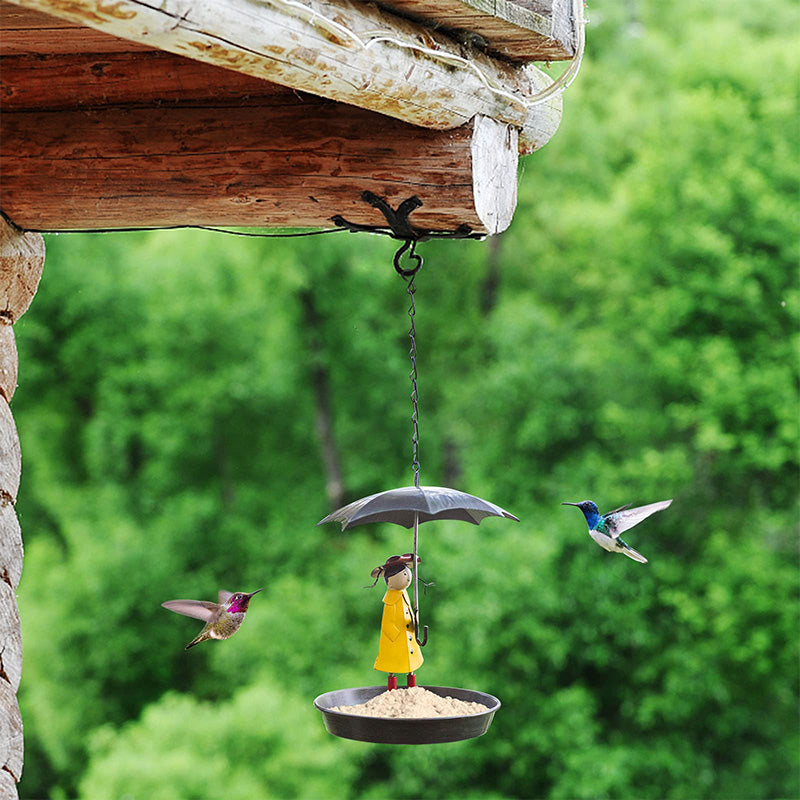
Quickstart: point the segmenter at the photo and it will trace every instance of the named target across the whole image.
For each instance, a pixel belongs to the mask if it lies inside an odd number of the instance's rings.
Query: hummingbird
[[[597,505],[593,502],[588,500],[577,503],[566,502],[561,505],[571,505],[580,508],[584,515],[589,528],[589,534],[595,542],[607,551],[621,553],[640,563],[648,563],[647,559],[619,538],[621,533],[633,527],[651,515],[670,506],[672,499],[634,508],[627,504],[603,515],[599,514]]]
[[[241,626],[253,595],[263,590],[263,588],[250,593],[237,592],[233,593],[222,590],[218,591],[218,603],[185,599],[167,601],[161,604],[165,608],[179,614],[203,620],[206,624],[196,638],[191,641],[185,648],[187,650],[208,639],[226,639],[232,636]]]

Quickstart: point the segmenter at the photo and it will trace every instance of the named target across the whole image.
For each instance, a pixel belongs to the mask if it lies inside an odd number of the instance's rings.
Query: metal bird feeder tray
[[[495,696],[478,691],[448,687],[428,686],[423,688],[437,695],[480,704],[487,706],[487,710],[478,714],[452,717],[402,718],[368,717],[331,710],[338,706],[363,704],[387,690],[385,686],[373,686],[327,692],[317,697],[314,702],[315,707],[322,713],[325,726],[329,733],[344,738],[360,741],[389,744],[426,744],[452,742],[478,737],[486,733],[501,703]]]
[[[362,524],[389,522],[413,529],[413,591],[414,638],[420,647],[426,645],[428,626],[420,628],[417,566],[418,528],[421,523],[446,519],[466,521],[478,525],[487,515],[517,520],[515,516],[494,504],[470,494],[445,487],[419,486],[419,443],[414,280],[422,264],[422,257],[414,252],[416,241],[429,237],[415,235],[415,230],[408,224],[407,215],[422,203],[416,198],[409,198],[395,211],[379,198],[365,195],[365,199],[384,213],[395,236],[406,240],[394,257],[394,268],[405,282],[410,301],[409,355],[411,360],[412,442],[414,485],[390,490],[365,497],[334,511],[317,524],[340,521],[343,531]],[[485,734],[501,704],[493,695],[474,690],[434,686],[420,687],[441,697],[481,704],[487,709],[478,713],[455,716],[415,717],[375,717],[333,710],[342,706],[359,706],[387,691],[386,687],[372,686],[331,691],[318,696],[313,703],[322,714],[326,729],[335,736],[361,741],[392,744],[426,744],[458,741],[477,737]],[[408,250],[413,266],[405,270],[400,263],[401,257]]]

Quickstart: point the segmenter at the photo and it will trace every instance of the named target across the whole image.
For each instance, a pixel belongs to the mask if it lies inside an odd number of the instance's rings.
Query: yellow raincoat
[[[392,673],[413,673],[423,662],[421,649],[415,639],[413,618],[409,599],[405,590],[388,589],[383,599],[384,606],[378,655],[374,666],[376,670]]]

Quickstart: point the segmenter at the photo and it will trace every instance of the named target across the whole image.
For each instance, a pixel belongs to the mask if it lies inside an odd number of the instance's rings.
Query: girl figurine
[[[413,611],[406,590],[412,580],[412,572],[408,565],[414,559],[410,553],[402,556],[392,555],[384,565],[375,568],[371,574],[376,583],[382,574],[388,588],[383,599],[384,605],[378,655],[374,666],[376,670],[388,672],[388,690],[397,689],[397,679],[394,673],[407,673],[407,687],[416,687],[416,677],[414,672],[423,662],[423,656],[415,635]],[[421,560],[417,556],[417,564]]]

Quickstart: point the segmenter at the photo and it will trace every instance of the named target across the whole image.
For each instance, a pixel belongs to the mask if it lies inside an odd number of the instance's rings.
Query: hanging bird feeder
[[[362,498],[334,511],[318,523],[340,522],[344,531],[363,524],[390,522],[413,530],[413,552],[403,557],[393,556],[397,569],[411,568],[413,575],[413,608],[405,616],[413,621],[413,639],[408,622],[408,647],[425,647],[428,637],[428,626],[420,626],[418,579],[418,532],[420,523],[441,520],[458,520],[478,524],[489,515],[517,520],[515,516],[491,502],[451,488],[420,485],[419,440],[414,282],[423,258],[415,252],[415,245],[422,237],[408,224],[407,214],[419,205],[411,197],[395,212],[378,198],[365,196],[365,200],[384,212],[391,229],[391,234],[406,241],[394,256],[394,268],[404,280],[409,297],[412,421],[412,452],[413,486],[392,489]],[[321,711],[326,729],[333,735],[361,741],[395,744],[424,744],[464,740],[482,735],[487,731],[501,702],[493,695],[473,690],[435,686],[421,687],[437,697],[452,702],[477,704],[477,713],[417,717],[373,716],[365,706],[388,691],[386,687],[371,686],[327,692],[317,697],[313,704]],[[412,268],[402,268],[400,261],[406,251],[413,264]],[[395,591],[405,596],[407,581],[397,584]],[[413,674],[409,671],[409,687],[417,687]],[[378,581],[383,566],[372,571]],[[389,677],[389,691],[395,678]],[[398,214],[402,214],[402,224],[398,224]]]
[[[486,706],[486,710],[477,714],[449,717],[403,718],[372,717],[338,711],[341,706],[359,706],[387,691],[382,685],[332,691],[318,696],[313,704],[322,712],[325,726],[329,733],[342,738],[375,743],[394,744],[430,744],[460,741],[480,736],[487,732],[496,713],[501,704],[498,698],[482,692],[449,687],[427,686],[427,690],[443,698],[447,697]]]

